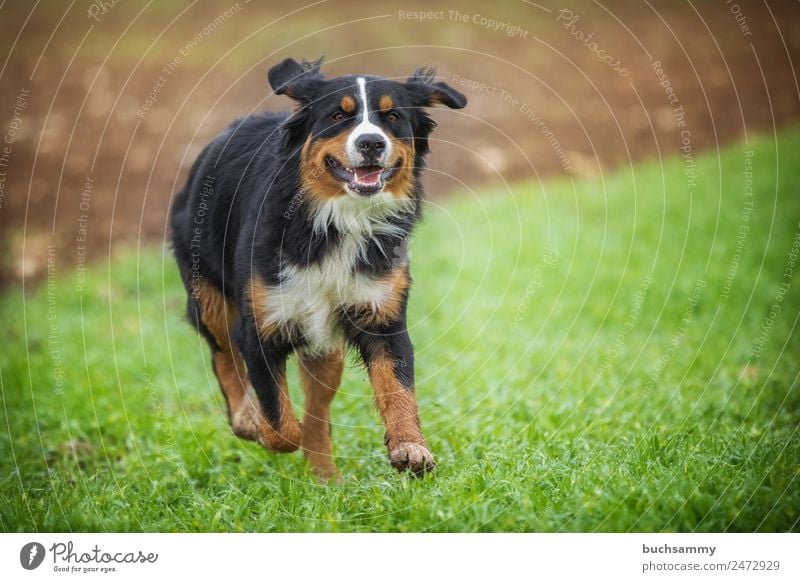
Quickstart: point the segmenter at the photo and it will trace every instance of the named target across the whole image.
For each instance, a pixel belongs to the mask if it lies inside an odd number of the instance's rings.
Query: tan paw
[[[232,414],[231,421],[232,430],[237,437],[258,442],[265,449],[276,452],[292,452],[298,449],[302,440],[302,429],[296,421],[288,420],[280,433],[275,431],[265,419],[254,403],[247,401],[240,409]]]
[[[293,422],[289,421],[285,423],[280,432],[274,430],[267,421],[262,418],[259,421],[257,442],[264,448],[273,452],[294,452],[300,448],[302,440],[302,429],[296,420]]]
[[[231,420],[231,426],[234,434],[240,438],[254,441],[258,440],[258,425],[260,418],[260,414],[252,403],[246,402],[239,410],[232,413]]]
[[[391,464],[399,471],[409,470],[419,477],[434,469],[435,465],[433,456],[425,446],[420,444],[407,442],[401,442],[390,447],[389,455]]]

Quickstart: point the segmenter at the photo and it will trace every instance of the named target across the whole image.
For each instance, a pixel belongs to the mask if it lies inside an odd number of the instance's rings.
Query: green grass
[[[123,252],[109,264],[90,266],[84,293],[76,293],[73,265],[58,264],[50,285],[24,297],[16,290],[0,299],[6,341],[0,356],[3,408],[0,441],[0,530],[198,531],[797,531],[800,507],[799,400],[798,282],[784,277],[800,220],[800,131],[794,130],[697,159],[697,186],[689,191],[682,161],[653,162],[591,181],[520,185],[431,207],[411,246],[414,284],[410,317],[417,354],[418,391],[424,430],[440,465],[430,479],[416,480],[395,474],[384,457],[382,435],[363,370],[350,368],[333,408],[334,440],[344,485],[317,486],[299,455],[275,456],[231,436],[203,342],[182,319],[184,294],[169,255],[160,249]],[[745,221],[745,149],[754,149],[752,212]],[[749,226],[739,258],[735,258],[741,225]],[[294,404],[302,402],[292,375]],[[78,454],[70,454],[70,442],[79,443]]]

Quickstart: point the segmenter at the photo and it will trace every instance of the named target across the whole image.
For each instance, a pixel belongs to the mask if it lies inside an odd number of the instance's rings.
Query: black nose
[[[363,155],[367,157],[376,157],[383,153],[386,147],[386,142],[382,136],[378,134],[363,134],[356,139],[356,146]]]

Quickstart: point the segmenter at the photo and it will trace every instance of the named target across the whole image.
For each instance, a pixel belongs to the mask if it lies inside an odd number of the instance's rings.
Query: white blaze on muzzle
[[[371,122],[369,115],[369,103],[366,86],[366,80],[362,77],[358,77],[357,82],[361,104],[361,120],[357,126],[353,128],[347,139],[346,147],[346,151],[351,167],[356,168],[371,162],[365,159],[357,146],[357,141],[361,136],[369,134],[375,134],[380,136],[385,142],[385,147],[382,153],[375,161],[379,164],[385,167],[392,154],[392,143],[381,127]]]

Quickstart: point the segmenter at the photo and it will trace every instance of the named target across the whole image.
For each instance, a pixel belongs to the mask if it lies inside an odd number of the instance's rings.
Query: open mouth
[[[346,183],[350,189],[362,195],[371,195],[381,191],[383,189],[385,182],[393,176],[401,166],[402,160],[390,168],[386,168],[382,166],[362,166],[351,168],[345,166],[332,156],[328,155],[325,159],[325,164],[334,176],[339,180]]]

